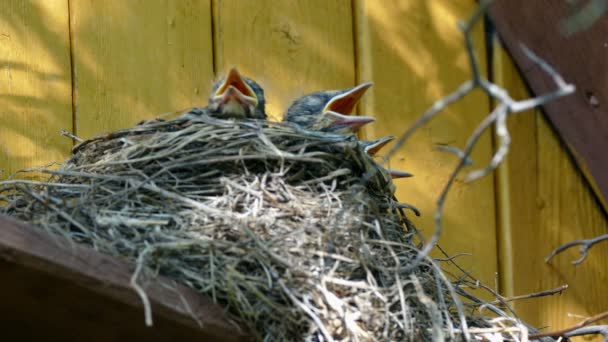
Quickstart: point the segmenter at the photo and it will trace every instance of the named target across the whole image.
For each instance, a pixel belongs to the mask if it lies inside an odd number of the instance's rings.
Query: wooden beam
[[[545,105],[544,109],[550,121],[570,149],[579,165],[587,174],[592,186],[606,209],[606,201],[608,197],[608,133],[608,117],[606,113],[608,106],[608,61],[606,57],[608,30],[608,16],[603,16],[588,29],[568,37],[564,36],[560,31],[560,22],[576,11],[565,1],[540,0],[536,1],[518,0],[498,0],[491,7],[489,13],[501,38],[532,91],[537,95],[549,92],[556,88],[551,78],[525,56],[520,48],[520,43],[524,44],[554,67],[566,80],[577,87],[576,93]]]
[[[87,247],[70,244],[59,237],[50,235],[37,228],[0,216],[0,284],[0,289],[4,294],[0,312],[0,319],[3,323],[3,335],[36,337],[49,336],[64,341],[97,341],[139,339],[154,341],[163,341],[172,339],[191,340],[244,341],[248,340],[244,331],[228,320],[222,308],[214,304],[212,300],[192,290],[163,277],[143,283],[151,302],[154,325],[149,328],[145,326],[142,302],[129,284],[133,267],[113,257],[101,254]]]

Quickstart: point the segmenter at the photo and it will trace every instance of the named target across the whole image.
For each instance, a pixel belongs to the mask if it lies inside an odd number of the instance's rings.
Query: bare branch
[[[603,319],[608,318],[608,311],[596,315],[588,318],[571,327],[565,329],[535,334],[529,336],[530,340],[537,339],[544,337],[553,337],[566,336],[566,334],[573,332],[580,328],[584,327],[590,324]]]
[[[558,72],[546,62],[535,54],[523,44],[520,44],[520,47],[526,56],[536,64],[551,77],[558,87],[556,91],[535,97],[535,98],[519,101],[510,105],[510,110],[515,113],[525,111],[537,107],[561,97],[571,94],[575,91],[576,87],[574,85],[566,83]]]
[[[579,250],[582,256],[578,259],[571,262],[573,265],[577,265],[583,262],[586,258],[588,254],[588,250],[593,246],[598,243],[608,239],[608,233],[591,239],[585,239],[572,241],[562,245],[553,250],[545,259],[546,264],[556,255],[572,247],[577,245],[581,245]]]
[[[458,23],[463,33],[467,50],[469,54],[469,62],[474,81],[476,86],[481,77],[479,70],[479,65],[472,40],[471,34],[470,34],[473,28],[479,21],[483,16],[493,1],[494,0],[483,0],[467,21],[463,23]]]
[[[568,288],[567,284],[563,285],[553,289],[547,290],[531,293],[524,295],[515,296],[511,297],[504,297],[499,295],[500,299],[490,302],[495,305],[520,300],[549,296],[557,294],[560,294]]]
[[[608,325],[597,325],[595,326],[589,326],[580,328],[564,334],[563,336],[567,338],[578,336],[591,335],[597,335],[599,334],[605,337],[605,341],[608,340]]]
[[[437,150],[451,153],[457,156],[458,158],[465,159],[465,165],[468,166],[473,164],[473,160],[470,158],[464,155],[464,154],[461,150],[457,148],[452,146],[443,145],[439,145],[435,147]]]
[[[487,0],[482,2],[467,22],[460,25],[463,33],[473,79],[465,82],[456,91],[437,101],[409,128],[402,134],[395,145],[381,161],[385,163],[403,146],[406,141],[415,131],[433,118],[449,105],[464,97],[475,88],[479,87],[492,98],[496,99],[498,103],[492,113],[483,120],[469,138],[463,151],[452,148],[442,148],[448,151],[458,153],[460,161],[452,172],[437,201],[437,206],[435,214],[435,229],[433,235],[422,248],[418,255],[405,270],[410,271],[417,267],[436,245],[442,230],[443,207],[448,193],[456,179],[459,172],[470,163],[470,155],[474,147],[482,135],[490,126],[495,125],[500,145],[494,153],[489,164],[482,169],[471,172],[465,180],[472,181],[482,177],[494,171],[502,162],[508,153],[511,140],[506,123],[508,115],[542,105],[556,98],[570,94],[576,90],[574,86],[566,83],[560,75],[547,63],[522,44],[522,49],[527,56],[544,71],[552,77],[558,88],[553,92],[536,97],[528,100],[516,101],[511,98],[506,90],[492,83],[481,76],[471,34],[472,27],[478,22],[493,0]]]
[[[474,89],[474,85],[472,81],[468,80],[461,85],[457,90],[443,98],[438,100],[402,134],[388,153],[382,158],[382,163],[386,163],[404,144],[407,140],[417,129],[421,127],[433,118],[449,105],[461,99]]]
[[[443,209],[448,193],[455,181],[458,174],[464,167],[468,158],[477,142],[485,131],[494,121],[499,114],[506,110],[506,105],[501,104],[488,116],[479,124],[475,131],[470,137],[463,152],[465,158],[461,158],[457,166],[452,172],[437,201],[437,208],[435,214],[435,230],[429,240],[423,247],[416,258],[406,268],[406,272],[413,270],[430,252],[434,248],[437,243],[442,230]]]
[[[496,134],[500,143],[500,144],[493,156],[490,163],[483,169],[473,171],[465,178],[465,182],[471,182],[487,175],[492,172],[501,164],[508,152],[511,140],[507,127],[506,121],[508,113],[506,107],[504,109],[496,113]]]
[[[434,258],[435,261],[443,262],[452,261],[457,258],[463,256],[472,256],[472,254],[470,253],[460,253],[450,256],[445,257],[447,258]]]

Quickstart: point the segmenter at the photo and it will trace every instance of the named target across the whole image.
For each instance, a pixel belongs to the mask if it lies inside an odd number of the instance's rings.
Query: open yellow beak
[[[323,112],[327,112],[331,111],[346,115],[351,114],[357,104],[365,93],[373,84],[372,82],[367,82],[357,86],[342,94],[336,96],[331,99],[326,105]]]
[[[236,101],[245,105],[257,106],[258,102],[256,94],[247,84],[236,68],[232,68],[224,81],[219,87],[214,95],[215,100],[222,104],[224,104],[232,100]]]
[[[371,117],[363,116],[356,116],[344,115],[333,111],[329,111],[322,114],[324,118],[330,122],[329,127],[344,126],[348,127],[352,132],[356,132],[364,125],[371,122],[375,121],[375,119]]]

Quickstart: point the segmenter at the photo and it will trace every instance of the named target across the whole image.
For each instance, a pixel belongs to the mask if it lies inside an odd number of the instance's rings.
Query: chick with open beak
[[[341,134],[356,133],[362,126],[376,120],[374,118],[365,116],[353,116],[345,115],[332,111],[327,111],[317,116],[315,121],[308,127],[304,126],[306,128],[313,130]]]
[[[230,118],[243,119],[247,118],[260,119],[266,119],[264,91],[261,86],[254,81],[241,75],[236,68],[232,68],[224,79],[216,83],[212,90],[207,109],[210,115],[220,118]]]
[[[374,118],[363,116],[356,116],[350,115],[361,98],[373,83],[367,82],[352,88],[317,92],[306,95],[294,101],[285,114],[283,121],[294,123],[304,128],[343,134],[355,132],[359,130],[363,125],[374,121]]]

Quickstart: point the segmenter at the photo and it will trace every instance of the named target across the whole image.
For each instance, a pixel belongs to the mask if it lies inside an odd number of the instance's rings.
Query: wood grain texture
[[[569,82],[573,83],[577,88],[575,94],[550,103],[544,106],[546,114],[561,136],[575,153],[577,162],[589,173],[592,182],[607,211],[608,189],[608,155],[604,150],[608,145],[608,117],[606,113],[608,102],[608,61],[606,57],[608,29],[608,16],[602,16],[589,29],[567,37],[560,32],[562,20],[575,13],[578,8],[566,1],[541,0],[537,1],[515,0],[499,0],[490,9],[490,14],[497,29],[507,48],[535,94],[542,94],[556,89],[552,79],[524,55],[520,47],[522,42],[550,64]]]
[[[539,282],[544,268],[543,262],[544,256],[537,248],[543,237],[540,230],[539,193],[539,169],[537,125],[537,116],[542,114],[532,110],[509,117],[508,126],[512,140],[509,154],[497,172],[497,195],[498,203],[497,210],[499,237],[500,272],[499,276],[501,293],[506,296],[520,295],[540,290]],[[499,44],[495,44],[493,72],[496,84],[505,88],[515,100],[521,100],[529,97],[527,90],[506,52]],[[536,300],[515,302],[516,311],[527,320],[539,316],[543,309]],[[534,319],[534,323],[540,322]]]
[[[369,138],[401,134],[425,111],[437,100],[453,91],[470,76],[462,36],[456,25],[457,20],[468,17],[476,4],[472,1],[457,2],[437,1],[382,1],[361,0],[357,2],[357,51],[360,79],[374,81],[375,85],[363,100],[363,113],[377,117],[376,123],[365,128]],[[479,92],[475,92],[450,108],[418,131],[412,138],[390,161],[390,167],[410,171],[415,177],[398,181],[397,197],[402,201],[413,204],[421,210],[422,217],[413,221],[427,236],[433,232],[436,201],[451,171],[456,165],[456,158],[451,154],[434,150],[437,145],[451,145],[462,148],[468,136],[489,110],[488,98]],[[444,213],[444,231],[439,242],[450,254],[465,252],[472,253],[472,257],[459,258],[459,262],[475,276],[490,285],[494,283],[494,274],[497,270],[497,262],[493,176],[468,184],[458,181],[449,194]],[[472,156],[478,168],[489,160],[492,146],[490,133],[481,138]],[[485,61],[483,29],[481,25],[473,31],[480,61]]]
[[[557,135],[550,126],[540,111],[519,114],[510,119],[509,127],[512,138],[511,150],[500,172],[498,192],[500,198],[501,234],[501,288],[506,295],[519,295],[553,288],[565,284],[570,286],[562,295],[516,302],[514,306],[517,312],[523,319],[536,326],[550,326],[551,330],[570,326],[580,321],[581,317],[568,317],[568,314],[590,316],[606,310],[608,302],[603,286],[608,280],[608,273],[605,266],[608,262],[608,250],[600,244],[592,249],[588,258],[582,265],[574,266],[569,263],[579,257],[577,247],[559,256],[549,265],[544,263],[544,258],[556,247],[567,242],[608,233],[608,223],[599,203]],[[517,99],[528,97],[527,91],[513,64],[504,50],[498,49],[495,54],[499,59],[494,68],[498,83],[504,87]],[[511,267],[503,267],[507,263]]]
[[[29,2],[18,0],[0,1],[0,122],[0,162],[1,178],[5,178],[18,169],[63,160],[70,150],[72,142],[58,133],[61,128],[71,131],[72,125],[70,56],[67,1],[43,1]]]
[[[352,23],[352,10],[351,1],[346,0],[334,1],[316,0],[302,1],[293,0],[285,1],[263,0],[253,1],[225,0],[213,2],[214,12],[215,53],[218,74],[224,74],[231,66],[236,66],[246,75],[259,81],[265,90],[271,119],[280,119],[292,100],[307,93],[323,89],[337,89],[353,86],[355,82],[355,62]]]
[[[69,244],[32,227],[0,216],[0,273],[3,279],[2,290],[10,295],[3,300],[0,320],[4,336],[50,336],[54,339],[65,341],[91,340],[96,341],[119,340],[128,338],[162,341],[170,339],[183,339],[187,340],[208,338],[220,341],[246,341],[246,335],[226,319],[222,309],[214,304],[212,300],[162,277],[154,280],[140,280],[151,301],[155,325],[151,328],[145,328],[142,303],[130,284],[132,267],[115,258],[101,254],[87,247]]]
[[[84,138],[106,131],[130,126],[143,119],[151,118],[163,113],[206,104],[213,76],[213,63],[210,1],[135,0],[131,1],[112,0],[108,1],[79,0],[71,2],[70,15],[73,45],[76,121],[76,133]]]

